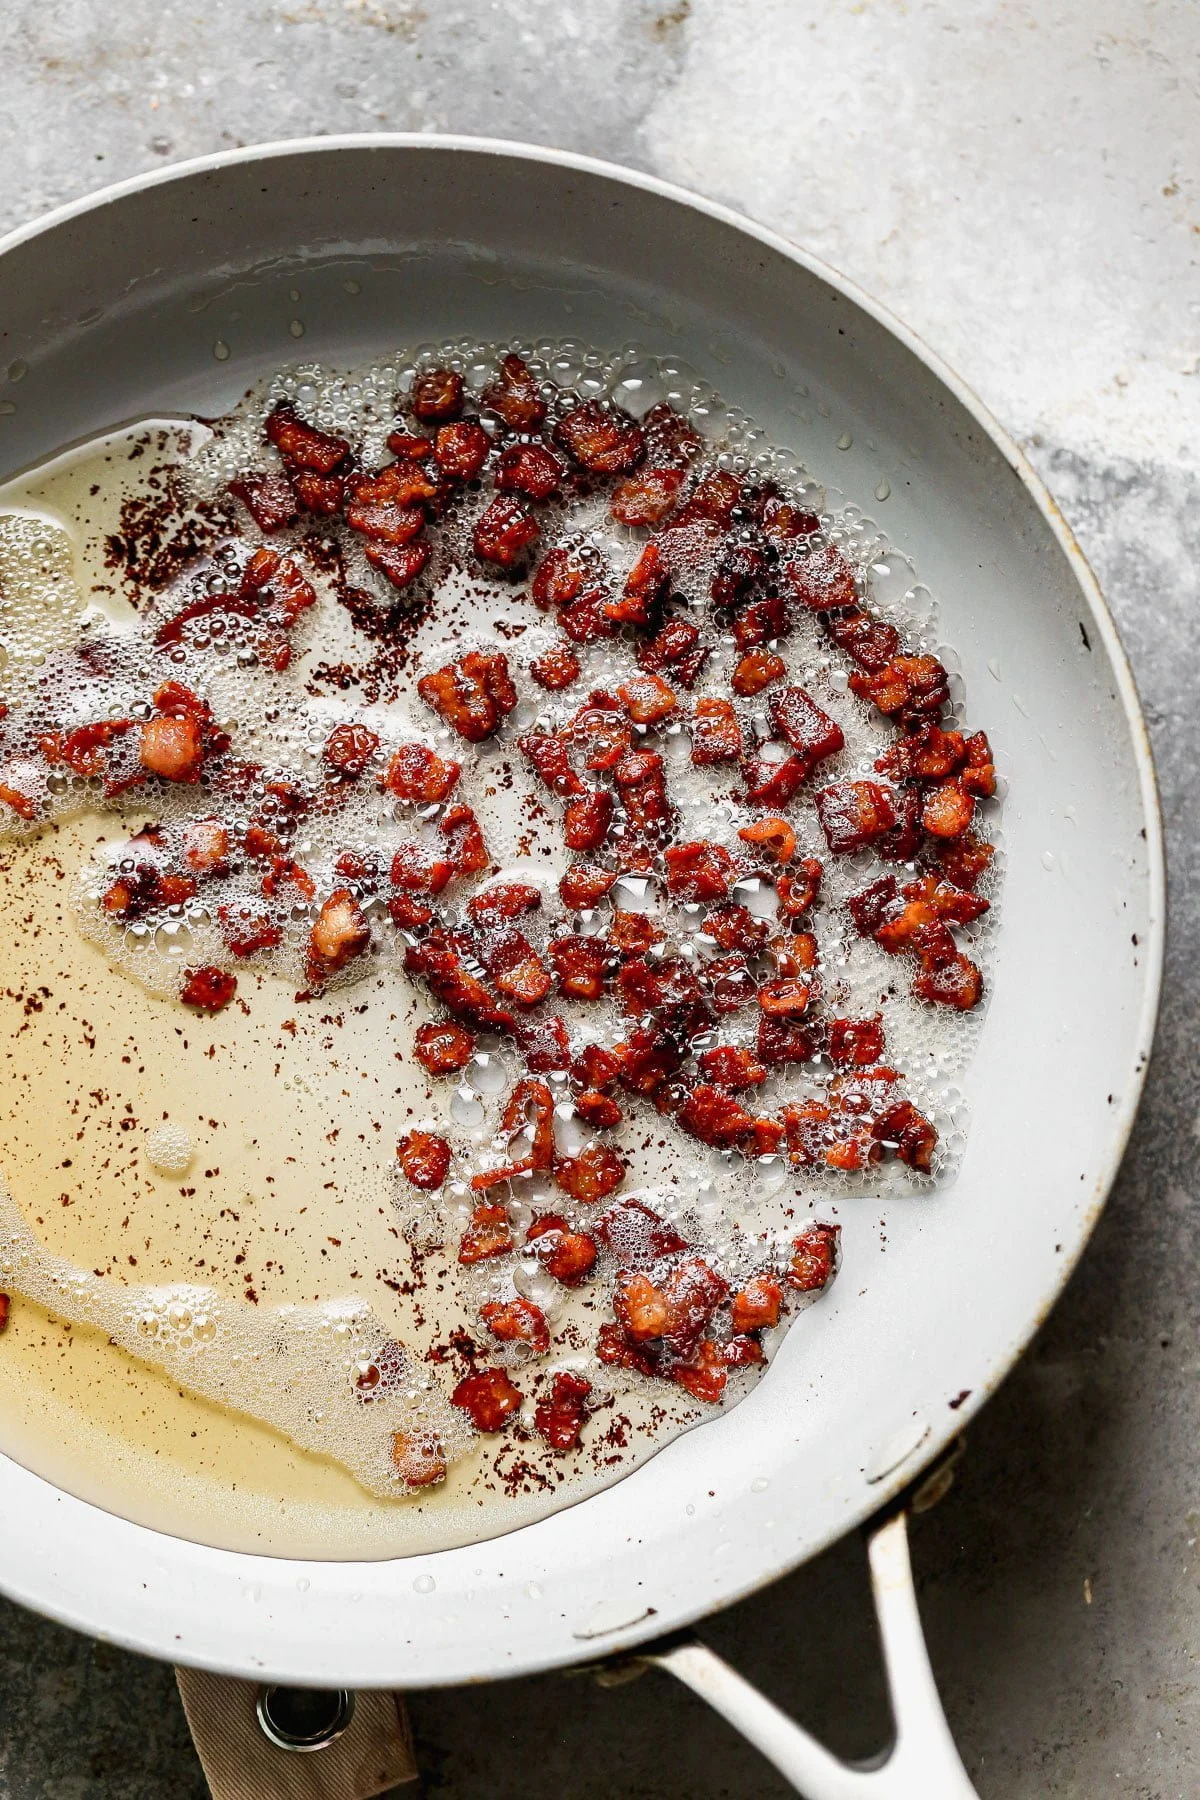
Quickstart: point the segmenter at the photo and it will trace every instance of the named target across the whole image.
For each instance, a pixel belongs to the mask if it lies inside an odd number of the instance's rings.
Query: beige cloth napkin
[[[177,1667],[176,1678],[189,1728],[214,1800],[365,1800],[418,1777],[408,1717],[402,1695],[370,1690],[357,1692],[353,1719],[341,1737],[321,1751],[301,1755],[280,1750],[263,1736],[256,1715],[258,1684]]]

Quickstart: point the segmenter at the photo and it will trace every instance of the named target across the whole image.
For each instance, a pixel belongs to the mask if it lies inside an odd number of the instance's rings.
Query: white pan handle
[[[895,1729],[894,1745],[885,1760],[873,1767],[847,1765],[836,1758],[705,1645],[688,1635],[642,1652],[642,1659],[671,1673],[717,1710],[771,1762],[806,1800],[979,1800],[955,1748],[939,1699],[921,1627],[908,1547],[906,1514],[900,1510],[868,1533],[869,1566]]]

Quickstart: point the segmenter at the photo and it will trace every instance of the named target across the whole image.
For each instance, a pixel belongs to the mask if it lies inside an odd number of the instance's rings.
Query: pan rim
[[[1131,739],[1145,836],[1148,924],[1141,1008],[1131,1040],[1132,1064],[1090,1207],[1038,1310],[997,1354],[994,1365],[947,1429],[932,1434],[921,1460],[927,1465],[1008,1375],[1059,1298],[1093,1231],[1119,1171],[1144,1087],[1160,1002],[1164,959],[1166,874],[1162,813],[1152,750],[1136,682],[1112,616],[1087,559],[1045,485],[1015,441],[970,388],[917,333],[837,268],[733,208],[636,169],[551,147],[463,134],[349,133],[278,140],[193,158],[127,178],[60,206],[0,237],[0,256],[70,221],[151,188],[236,166],[305,155],[374,150],[444,151],[541,163],[620,184],[701,213],[793,262],[857,307],[897,341],[949,391],[1015,473],[1063,554],[1104,646]],[[17,1579],[7,1572],[0,1586],[11,1598],[65,1624],[145,1654],[260,1679],[264,1667],[248,1650],[222,1659],[189,1652],[165,1624],[158,1632],[109,1626],[83,1592],[48,1594],[28,1564]],[[873,1489],[869,1499],[807,1546],[802,1555],[784,1555],[755,1579],[731,1582],[718,1593],[698,1594],[668,1615],[643,1619],[605,1636],[604,1653],[633,1646],[671,1627],[703,1617],[752,1594],[821,1552],[912,1481],[916,1464],[910,1463]],[[590,1654],[588,1645],[547,1635],[534,1655],[523,1652],[503,1675],[529,1674],[566,1665]],[[49,1495],[114,1520],[128,1531],[144,1535],[147,1551],[172,1535],[132,1523],[43,1482]],[[211,1559],[260,1567],[283,1559],[190,1545]],[[434,1685],[417,1670],[405,1673],[405,1686]],[[315,1563],[317,1568],[388,1566],[380,1565]]]

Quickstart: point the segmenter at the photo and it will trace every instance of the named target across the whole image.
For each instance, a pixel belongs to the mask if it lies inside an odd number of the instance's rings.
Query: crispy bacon
[[[541,535],[541,528],[532,514],[511,499],[500,495],[493,499],[475,524],[472,541],[476,554],[483,560],[511,570],[524,560],[526,554]]]
[[[470,1031],[453,1021],[432,1021],[419,1026],[414,1039],[414,1052],[417,1059],[429,1073],[437,1075],[458,1072],[468,1064],[475,1052],[476,1040]]]
[[[786,1278],[788,1285],[803,1292],[814,1291],[825,1287],[833,1274],[841,1228],[836,1225],[816,1224],[795,1238],[792,1243],[792,1255]]]
[[[363,773],[379,745],[379,737],[362,723],[347,722],[338,725],[332,730],[322,749],[322,760],[331,773],[353,780]]]
[[[561,1215],[550,1213],[537,1216],[527,1230],[526,1241],[545,1269],[564,1286],[575,1287],[585,1280],[594,1267],[598,1253],[596,1241],[590,1234],[572,1231]]]
[[[496,731],[504,718],[517,705],[517,695],[510,676],[506,657],[500,652],[471,651],[418,681],[417,688],[422,699],[468,742],[481,742]]]
[[[245,505],[259,529],[268,534],[282,529],[296,522],[300,511],[296,493],[286,475],[279,473],[245,473],[228,482],[228,490]]]
[[[904,724],[919,724],[937,716],[950,697],[946,672],[940,662],[928,655],[897,655],[876,671],[851,674],[849,682],[852,691],[862,698],[870,700],[885,716],[897,716]]]
[[[440,423],[457,419],[462,411],[464,400],[464,384],[462,376],[450,368],[439,367],[419,372],[414,378],[409,397],[409,405],[414,416],[424,423]]]
[[[559,991],[563,996],[584,1001],[595,1001],[601,999],[611,966],[611,953],[603,938],[572,935],[554,940],[548,946],[547,953],[557,980]]]
[[[741,1334],[772,1328],[778,1324],[781,1316],[784,1294],[782,1283],[774,1274],[764,1272],[752,1276],[741,1290],[733,1296],[730,1306],[730,1319],[734,1332]]]
[[[559,883],[559,892],[564,905],[573,911],[584,911],[594,909],[609,892],[617,878],[617,872],[579,861],[570,866]]]
[[[663,678],[651,671],[632,678],[617,688],[617,693],[632,721],[641,726],[659,725],[677,710],[678,702],[675,692]]]
[[[872,781],[849,781],[833,784],[815,795],[817,815],[831,852],[835,854],[851,854],[876,840],[896,824],[896,812],[891,792]]]
[[[439,833],[447,839],[455,872],[460,875],[480,873],[488,868],[489,858],[482,832],[474,812],[470,807],[460,804],[449,809],[438,825]]]
[[[698,1066],[705,1082],[724,1088],[731,1092],[742,1092],[766,1080],[768,1073],[766,1066],[756,1059],[753,1053],[743,1046],[717,1045],[701,1052],[697,1058]]]
[[[570,686],[581,676],[581,666],[579,660],[567,644],[560,643],[550,647],[530,663],[530,674],[539,685],[551,692],[558,692]]]
[[[246,905],[224,904],[218,908],[218,918],[227,944],[232,954],[243,960],[277,946],[282,940],[282,928],[271,921],[267,916],[255,913]]]
[[[523,1396],[502,1368],[490,1367],[476,1371],[459,1382],[451,1396],[453,1404],[468,1413],[477,1429],[482,1432],[497,1432],[503,1429],[509,1417],[519,1409]]]
[[[536,501],[548,500],[560,488],[564,474],[563,466],[544,444],[513,444],[502,450],[496,463],[495,486],[502,492],[518,493]]]
[[[155,864],[143,862],[136,864],[133,872],[120,875],[107,889],[100,902],[102,909],[112,915],[129,920],[145,916],[148,912],[182,905],[196,895],[197,882],[189,876],[161,872]]]
[[[559,1159],[554,1166],[554,1179],[573,1199],[592,1205],[617,1189],[624,1179],[626,1171],[623,1159],[607,1144],[590,1144],[575,1157]]]
[[[228,1005],[236,995],[237,981],[235,976],[212,965],[184,970],[183,983],[180,994],[181,1002],[196,1009],[215,1013]]]
[[[612,517],[622,524],[635,528],[655,525],[662,521],[673,508],[685,478],[685,471],[680,468],[649,466],[619,483],[612,496],[610,507]]]
[[[477,1203],[460,1242],[457,1261],[469,1265],[509,1253],[513,1246],[513,1238],[506,1208],[499,1203]]]
[[[605,475],[624,474],[633,469],[644,457],[645,441],[641,428],[630,418],[616,409],[607,408],[598,401],[590,400],[582,403],[560,420],[554,430],[555,440],[581,465],[593,473]]]
[[[723,846],[702,840],[670,846],[664,855],[668,892],[684,904],[708,902],[724,898],[736,877],[736,868],[733,857]]]
[[[747,650],[740,659],[733,672],[730,685],[735,693],[742,697],[753,697],[786,674],[786,665],[782,658],[765,648],[759,647]]]
[[[812,611],[825,612],[857,606],[857,594],[853,568],[839,548],[830,542],[819,542],[806,555],[786,563],[782,571],[794,598],[799,604]]]
[[[369,542],[363,550],[367,559],[396,589],[405,589],[424,570],[431,553],[429,543],[413,541],[400,546],[379,542]]]
[[[445,424],[439,429],[433,449],[434,458],[440,473],[447,479],[466,482],[474,480],[480,475],[491,448],[491,440],[476,420]]]
[[[447,1471],[446,1459],[440,1442],[432,1435],[400,1431],[392,1433],[391,1456],[394,1471],[409,1488],[421,1488],[437,1484],[445,1479]]]
[[[717,698],[701,698],[696,704],[691,727],[692,744],[691,759],[696,766],[710,766],[740,759],[744,748],[742,729],[732,702]]]
[[[828,1047],[831,1060],[839,1067],[864,1067],[879,1063],[883,1056],[885,1047],[882,1017],[877,1013],[872,1018],[855,1020],[835,1017],[830,1023]]]
[[[348,440],[323,432],[301,420],[290,402],[281,402],[268,414],[265,424],[266,437],[278,450],[289,467],[309,470],[320,475],[329,475],[346,460],[350,452]]]
[[[422,1190],[433,1190],[443,1185],[450,1168],[452,1157],[451,1146],[444,1137],[419,1129],[412,1129],[400,1141],[397,1148],[397,1157],[402,1172],[411,1185]]]
[[[219,876],[228,872],[230,840],[228,829],[216,818],[206,818],[187,822],[183,828],[181,840],[184,861],[193,874],[200,876]]]
[[[794,854],[796,846],[796,835],[790,824],[783,817],[769,816],[739,830],[738,835],[741,840],[760,848],[777,863],[788,863]]]
[[[501,360],[498,380],[486,388],[482,396],[484,404],[496,412],[511,431],[531,432],[544,422],[547,410],[532,373],[520,356],[510,352]]]
[[[344,887],[335,890],[324,903],[311,930],[307,955],[308,973],[313,982],[321,982],[361,955],[371,946],[370,930],[360,904],[350,889]]]
[[[559,1371],[552,1375],[549,1396],[539,1401],[534,1412],[534,1428],[550,1447],[558,1451],[568,1451],[578,1447],[582,1430],[589,1413],[587,1402],[592,1390],[592,1384],[582,1377],[570,1371]]]
[[[479,1310],[480,1318],[492,1336],[500,1341],[525,1344],[534,1354],[544,1354],[550,1347],[550,1333],[545,1315],[540,1307],[525,1298],[518,1297],[508,1302],[493,1301],[484,1303]]]

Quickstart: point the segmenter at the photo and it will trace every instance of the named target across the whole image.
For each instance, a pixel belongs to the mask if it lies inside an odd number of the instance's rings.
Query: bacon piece
[[[621,1107],[609,1096],[594,1090],[588,1090],[575,1097],[574,1111],[587,1124],[598,1130],[611,1129],[620,1124],[624,1116]]]
[[[483,960],[498,992],[502,997],[524,1008],[536,1005],[547,996],[552,985],[552,976],[523,933],[511,929],[486,945]]]
[[[713,1006],[719,1014],[733,1012],[750,1003],[755,993],[755,986],[744,956],[740,954],[732,954],[710,960],[704,972],[705,980]]]
[[[782,817],[768,816],[739,830],[738,835],[741,840],[762,849],[778,863],[787,863],[795,853],[796,835],[790,824]]]
[[[321,475],[331,474],[349,456],[350,446],[347,440],[321,431],[301,420],[290,402],[282,401],[268,414],[265,423],[266,435],[290,467],[305,469]]]
[[[400,1141],[397,1148],[397,1157],[402,1172],[411,1185],[422,1190],[433,1190],[443,1185],[450,1168],[452,1157],[451,1146],[444,1137],[419,1129],[412,1129]]]
[[[860,697],[872,701],[885,716],[896,716],[905,724],[920,724],[930,717],[936,717],[950,697],[944,665],[931,656],[897,655],[874,673],[852,673],[849,679],[850,689]]]
[[[797,754],[806,760],[809,769],[844,748],[844,735],[839,725],[822,710],[801,687],[790,686],[772,695],[767,703],[769,715],[775,728]]]
[[[353,496],[346,508],[346,524],[375,543],[396,547],[408,546],[419,535],[426,521],[424,503],[437,495],[437,488],[417,463],[395,462],[373,475],[356,478],[353,484]]]
[[[813,536],[819,529],[819,518],[811,512],[807,511],[784,499],[771,484],[765,484],[755,502],[754,513],[763,532],[780,548],[792,545],[799,539]]]
[[[702,840],[670,846],[664,854],[668,892],[675,898],[686,904],[707,902],[724,898],[737,875],[733,857],[723,846]]]
[[[345,722],[335,726],[326,740],[322,750],[322,761],[333,774],[354,780],[363,773],[379,745],[380,740],[374,732],[360,723]]]
[[[237,981],[235,976],[212,965],[206,965],[198,968],[184,970],[180,999],[183,1004],[214,1013],[221,1010],[232,1001],[236,993]]]
[[[732,690],[741,697],[752,697],[786,674],[786,665],[780,656],[762,647],[749,650],[742,656],[735,668],[731,680]]]
[[[700,1257],[691,1257],[675,1266],[661,1284],[667,1307],[667,1328],[662,1335],[667,1348],[676,1356],[689,1356],[706,1329],[717,1308],[729,1295],[729,1285],[721,1275]]]
[[[887,1109],[874,1120],[872,1127],[873,1136],[887,1148],[891,1148],[899,1160],[922,1173],[928,1173],[932,1166],[933,1153],[937,1143],[937,1133],[931,1123],[908,1100],[902,1100]]]
[[[340,511],[345,501],[346,483],[341,475],[322,475],[299,469],[294,473],[292,482],[297,497],[304,510],[318,516],[332,516]]]
[[[889,913],[899,894],[899,886],[894,876],[888,875],[875,881],[865,889],[849,898],[847,905],[860,935],[873,937]]]
[[[833,1275],[841,1227],[836,1225],[816,1224],[793,1239],[790,1265],[785,1278],[788,1285],[803,1292],[815,1291],[825,1287]]]
[[[812,995],[812,985],[794,977],[789,977],[761,984],[757,997],[760,1009],[767,1018],[792,1020],[803,1016],[809,1006]]]
[[[421,1488],[437,1484],[445,1479],[447,1471],[446,1459],[439,1441],[431,1435],[397,1431],[392,1434],[391,1457],[394,1471],[409,1488]]]
[[[751,1277],[743,1288],[733,1296],[730,1307],[730,1319],[734,1332],[740,1334],[772,1328],[778,1324],[781,1316],[784,1296],[783,1285],[774,1274],[760,1273]]]
[[[245,473],[228,482],[228,491],[244,504],[260,530],[269,534],[293,524],[300,515],[296,494],[287,476],[281,473]]]
[[[693,1398],[709,1404],[717,1404],[721,1398],[728,1381],[725,1348],[705,1339],[697,1348],[692,1358],[687,1362],[675,1365],[670,1372],[671,1381],[685,1389]]]
[[[518,1297],[508,1302],[488,1301],[479,1308],[479,1317],[493,1337],[502,1342],[514,1342],[528,1345],[532,1353],[541,1354],[549,1349],[550,1335],[546,1318],[541,1308],[527,1299]]]
[[[679,708],[675,691],[657,674],[649,672],[631,678],[616,690],[633,723],[643,726],[659,725]]]
[[[559,797],[579,797],[587,791],[583,782],[571,766],[567,739],[564,734],[529,732],[518,738],[518,747],[549,791]]]
[[[815,858],[803,858],[792,873],[776,877],[775,886],[778,910],[781,917],[790,920],[801,916],[812,909],[820,889],[824,866]]]
[[[430,1074],[439,1075],[461,1071],[475,1054],[476,1040],[466,1028],[452,1021],[430,1021],[419,1027],[414,1037],[414,1052],[417,1059]]]
[[[786,1105],[783,1110],[783,1121],[790,1162],[799,1166],[810,1167],[822,1161],[833,1115],[830,1106],[816,1100],[809,1100],[801,1103]]]
[[[709,911],[704,924],[704,935],[713,939],[722,950],[729,951],[735,950],[756,953],[763,947],[770,930],[770,921],[754,916],[747,907],[733,902]]]
[[[826,614],[824,621],[825,629],[835,644],[863,669],[871,673],[877,673],[886,666],[899,651],[901,642],[899,632],[890,623],[877,619],[855,606],[841,612]]]
[[[768,1072],[766,1066],[757,1060],[751,1051],[742,1046],[718,1045],[701,1052],[697,1058],[698,1067],[706,1082],[734,1092],[742,1092],[766,1080]]]
[[[885,1045],[882,1018],[877,1012],[872,1018],[858,1020],[835,1018],[830,1022],[828,1047],[831,1060],[839,1067],[864,1067],[879,1063],[884,1054]]]
[[[565,1219],[560,1215],[551,1213],[537,1216],[527,1230],[526,1241],[545,1269],[567,1288],[577,1286],[592,1272],[598,1253],[595,1239],[588,1234],[570,1230]]]
[[[664,837],[672,816],[666,787],[662,757],[654,752],[633,752],[616,765],[614,777],[619,792],[627,826],[635,833],[654,839]]]
[[[607,934],[607,940],[617,957],[642,956],[655,944],[662,941],[665,936],[664,928],[650,915],[624,910],[615,911]]]
[[[452,1403],[469,1414],[477,1429],[482,1432],[497,1432],[503,1429],[508,1419],[520,1406],[523,1396],[502,1368],[490,1367],[476,1371],[459,1382],[451,1396]]]
[[[981,897],[964,891],[930,873],[906,885],[901,892],[908,902],[920,902],[929,908],[931,916],[961,924],[971,923],[989,910],[989,903]]]
[[[741,1333],[736,1333],[722,1344],[714,1346],[714,1350],[724,1365],[728,1368],[748,1366],[763,1363],[766,1357],[757,1338]],[[707,1346],[701,1346],[701,1351],[705,1350]]]
[[[409,397],[409,405],[414,416],[424,423],[438,423],[455,420],[460,416],[464,402],[464,384],[461,374],[448,368],[440,367],[418,372],[414,378]]]
[[[541,890],[531,884],[512,881],[498,883],[473,896],[467,906],[468,916],[477,923],[490,924],[502,921],[509,922],[539,909],[542,904]]]
[[[534,1415],[535,1429],[551,1448],[561,1452],[578,1448],[582,1430],[589,1413],[587,1401],[592,1391],[592,1384],[582,1377],[570,1371],[559,1371],[552,1376],[550,1395],[537,1403]]]
[[[649,465],[619,484],[612,495],[610,508],[611,516],[619,522],[630,527],[643,527],[657,524],[672,510],[685,479],[684,469]]]
[[[594,909],[608,893],[617,878],[617,872],[586,863],[575,863],[570,866],[559,883],[559,893],[564,904],[572,911],[582,911]]]
[[[491,440],[477,420],[444,424],[437,433],[433,453],[439,472],[448,479],[466,482],[476,479],[482,471],[491,447]]]
[[[537,383],[526,363],[516,353],[509,353],[501,360],[498,380],[486,388],[482,396],[483,402],[500,416],[506,426],[512,431],[531,432],[541,425],[547,415],[547,408],[538,391]]]
[[[671,522],[673,527],[706,520],[726,531],[731,527],[735,513],[744,498],[741,479],[730,471],[717,470],[702,478]]]
[[[896,811],[890,791],[871,781],[849,781],[832,784],[815,795],[817,815],[831,852],[835,854],[851,854],[876,840],[896,824]]]
[[[695,766],[711,766],[740,759],[744,748],[742,730],[732,703],[718,698],[701,698],[696,704],[691,727],[692,744],[691,759]]]
[[[604,589],[596,589],[585,593],[558,612],[557,620],[567,637],[576,644],[588,645],[616,635],[618,626],[606,616],[607,603]]]
[[[555,440],[582,466],[594,473],[606,475],[625,474],[634,468],[644,457],[645,441],[641,429],[627,414],[606,407],[595,399],[582,403],[560,420],[554,430]]]
[[[506,1254],[513,1248],[513,1237],[506,1210],[503,1205],[488,1202],[477,1204],[461,1240],[458,1252],[458,1262],[468,1265]]]
[[[789,1063],[809,1061],[816,1053],[817,1045],[812,1029],[790,1016],[771,1016],[764,1012],[759,1022],[756,1040],[756,1052],[759,1060],[769,1068],[779,1067]]]
[[[563,467],[544,444],[513,444],[501,451],[495,470],[495,486],[501,492],[516,492],[536,501],[547,500],[560,488],[564,474]]]
[[[768,557],[762,548],[750,543],[735,542],[727,547],[722,554],[710,586],[710,597],[717,607],[731,607],[767,574],[770,564]]]
[[[573,549],[558,547],[547,552],[538,565],[531,584],[531,596],[538,607],[547,611],[565,607],[579,597],[587,581],[594,576],[596,564],[595,554],[586,547]]]
[[[437,671],[421,678],[417,685],[420,697],[467,741],[477,744],[491,735],[517,704],[517,694],[509,673],[507,660],[503,653],[471,651]]]
[[[621,969],[617,980],[625,1012],[639,1018],[653,1013],[657,1024],[680,1038],[690,1038],[710,1024],[712,1016],[696,973],[683,958],[670,958],[652,962],[639,958],[628,961]]]
[[[624,1179],[626,1171],[624,1160],[609,1145],[592,1144],[585,1147],[576,1157],[560,1159],[554,1166],[554,1177],[559,1186],[573,1198],[583,1203],[593,1204],[617,1189]]]
[[[935,723],[929,723],[897,741],[875,762],[876,769],[897,779],[941,780],[960,771],[966,760],[966,740],[961,732],[944,730]]]
[[[525,1078],[519,1081],[507,1101],[501,1117],[501,1132],[510,1137],[527,1125],[532,1113],[532,1132],[529,1159],[532,1167],[541,1170],[550,1168],[555,1160],[554,1119],[554,1098],[547,1084],[541,1080]]]
[[[550,647],[530,663],[530,675],[541,686],[551,692],[561,691],[573,684],[581,674],[580,662],[568,645],[560,643]]]
[[[397,891],[388,901],[389,912],[394,923],[402,929],[413,929],[430,923],[434,916],[433,909],[417,896],[435,896],[445,888],[455,872],[453,863],[446,859],[436,858],[426,846],[418,843],[400,845],[393,856],[389,872],[391,883]]]
[[[796,794],[812,769],[808,759],[799,755],[791,755],[781,759],[755,758],[746,762],[743,769],[746,800],[750,803],[778,808],[787,805]]]
[[[613,1304],[618,1322],[626,1337],[636,1344],[661,1339],[668,1327],[669,1316],[667,1300],[660,1288],[645,1273],[633,1272],[620,1277],[615,1290]]]
[[[979,881],[990,866],[995,854],[994,846],[978,837],[973,831],[968,831],[962,838],[940,844],[937,849],[938,865],[948,881],[961,890],[973,892]]]
[[[476,816],[471,808],[461,804],[449,809],[439,824],[439,833],[448,839],[455,872],[460,875],[480,873],[488,867],[489,856]]]
[[[0,801],[11,808],[18,817],[27,821],[32,820],[37,814],[37,804],[32,798],[7,783],[0,782]]]
[[[275,947],[282,941],[282,928],[276,925],[266,916],[252,912],[246,905],[226,904],[218,907],[218,918],[227,944],[232,954],[243,959]]]
[[[642,1269],[665,1257],[689,1248],[688,1242],[654,1210],[639,1200],[627,1198],[617,1202],[602,1214],[595,1227],[597,1236],[613,1254],[622,1270]]]
[[[307,965],[310,978],[315,982],[323,981],[370,948],[371,936],[369,927],[359,902],[349,888],[343,887],[335,890],[324,903],[311,930],[307,955]]]
[[[816,543],[806,556],[784,564],[782,572],[797,602],[812,611],[821,612],[856,607],[858,600],[853,568],[837,545],[827,542]]]
[[[683,1130],[703,1143],[719,1148],[736,1148],[748,1135],[753,1125],[753,1119],[743,1106],[721,1087],[705,1081],[694,1088],[676,1115],[676,1121]]]
[[[965,763],[960,776],[963,788],[971,795],[982,798],[994,796],[996,789],[996,781],[994,763],[989,741],[985,733],[977,732],[965,740]]]
[[[941,782],[926,793],[921,811],[921,823],[930,835],[942,840],[961,838],[969,829],[974,818],[975,800],[962,781],[952,779]]]
[[[533,515],[512,500],[502,496],[493,499],[475,524],[472,541],[476,553],[481,559],[510,570],[521,562],[530,548],[540,538],[541,528]]]
[[[549,1073],[568,1069],[571,1059],[569,1034],[562,1019],[557,1015],[514,1021],[514,1035],[528,1070],[536,1074]]]
[[[592,851],[600,847],[607,836],[615,808],[614,796],[606,790],[594,790],[585,793],[569,802],[564,812],[564,840],[568,849],[578,852]]]
[[[434,450],[434,445],[430,438],[423,434],[413,434],[399,429],[388,434],[386,441],[387,447],[398,459],[405,461],[425,461]]]
[[[629,724],[617,701],[613,696],[598,691],[593,693],[588,703],[575,714],[565,732],[582,752],[585,767],[590,771],[612,770],[631,751],[633,739]]]
[[[432,552],[427,542],[410,542],[402,546],[371,542],[367,544],[364,552],[367,559],[396,589],[405,589],[423,571]]]
[[[669,568],[660,545],[652,541],[647,543],[637,561],[626,577],[621,599],[606,602],[603,608],[604,615],[615,624],[647,625],[651,622],[654,610],[665,597],[669,584]]]
[[[596,1001],[602,997],[610,966],[611,958],[609,948],[602,938],[571,935],[553,941],[548,945],[547,954],[556,976],[560,993],[566,997],[586,1001]]]
[[[214,817],[187,822],[183,829],[181,839],[183,858],[189,869],[196,875],[222,875],[228,872],[230,840],[227,828]]]
[[[770,594],[747,604],[736,616],[733,623],[734,638],[739,651],[745,653],[785,638],[793,627],[783,597],[777,594]]]
[[[982,972],[971,959],[961,953],[956,953],[951,959],[936,966],[927,966],[913,979],[913,992],[918,998],[933,1003],[945,1005],[961,1011],[971,1010],[981,1000],[983,989]]]
[[[198,723],[192,718],[157,717],[148,721],[141,727],[139,753],[140,764],[150,773],[175,783],[194,784],[201,779],[204,752],[203,734]]]
[[[711,647],[702,642],[700,628],[687,620],[676,618],[667,621],[652,639],[640,645],[636,656],[641,669],[654,673],[665,673],[681,686],[691,689],[711,654]]]

